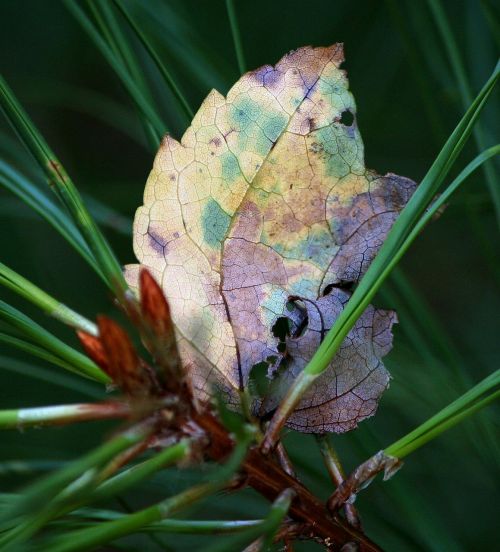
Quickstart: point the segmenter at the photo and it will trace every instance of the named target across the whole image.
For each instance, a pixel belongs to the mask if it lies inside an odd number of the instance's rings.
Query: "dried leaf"
[[[168,136],[163,141],[146,185],[143,206],[136,212],[133,247],[141,265],[148,267],[163,288],[172,310],[181,357],[191,373],[200,400],[209,397],[213,384],[225,393],[228,403],[237,404],[237,390],[247,383],[251,368],[262,361],[286,358],[286,369],[280,380],[286,383],[302,369],[350,296],[338,286],[357,282],[372,260],[398,214],[415,188],[413,181],[391,174],[381,177],[364,167],[363,145],[355,121],[355,106],[344,71],[339,68],[344,59],[342,44],[326,48],[304,47],[285,56],[275,67],[266,66],[242,76],[225,97],[214,90],[208,95],[180,143]],[[379,358],[390,349],[393,314],[368,307],[328,370],[302,401],[289,424],[302,431],[346,431],[373,413],[389,378]],[[273,330],[276,320],[290,315],[302,333],[287,338],[285,355]],[[286,310],[291,296],[300,299],[304,307],[302,315]],[[140,264],[127,267],[127,280],[136,287]],[[273,409],[278,397],[270,396],[262,406]]]
[[[318,433],[330,431],[343,432],[353,429],[359,421],[373,414],[377,406],[378,399],[388,385],[389,375],[379,359],[390,350],[392,343],[391,327],[396,320],[395,312],[382,310],[369,306],[361,316],[327,369],[313,384],[306,395],[287,422],[288,427],[301,431]],[[263,413],[274,409],[293,380],[305,366],[321,343],[323,337],[333,324],[350,297],[349,293],[337,288],[327,295],[320,297],[315,302],[305,302],[307,321],[307,330],[298,338],[287,338],[287,357],[285,361],[286,369],[274,385],[274,392],[268,396],[261,407]]]

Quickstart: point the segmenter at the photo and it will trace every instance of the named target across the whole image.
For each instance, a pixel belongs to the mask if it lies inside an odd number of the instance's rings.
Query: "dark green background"
[[[376,300],[376,305],[397,308],[401,322],[395,330],[395,347],[386,362],[394,378],[376,417],[363,423],[359,430],[335,439],[347,469],[399,438],[498,367],[500,358],[499,319],[500,314],[498,226],[482,172],[478,172],[453,199],[446,212],[423,233],[402,263],[398,278],[388,283]],[[465,109],[443,44],[425,1],[263,1],[235,2],[248,69],[277,61],[285,52],[300,46],[344,42],[348,75],[358,108],[358,122],[365,144],[367,166],[383,174],[391,171],[420,181]],[[125,217],[122,231],[104,228],[122,263],[134,261],[127,225],[139,203],[153,156],[132,103],[112,70],[61,3],[54,0],[1,0],[0,5],[0,52],[2,73],[71,174],[80,191],[104,202]],[[494,550],[498,517],[498,457],[493,438],[498,435],[498,418],[491,409],[467,421],[408,457],[404,469],[387,484],[377,480],[357,501],[367,533],[388,550]],[[145,1],[127,3],[175,76],[195,111],[212,86],[224,93],[239,76],[224,1]],[[89,318],[105,311],[118,317],[104,288],[89,268],[50,227],[6,191],[0,190],[0,228],[1,260]],[[110,427],[90,424],[70,428],[3,433],[0,439],[0,490],[14,489],[37,473],[15,469],[7,461],[36,459],[65,461],[101,442]],[[489,2],[451,0],[443,3],[475,94],[495,65],[498,48],[490,23],[498,14]],[[0,349],[0,408],[11,408],[85,400],[77,388],[72,390],[25,376],[12,359],[31,365],[43,364],[4,347]],[[324,498],[330,488],[312,437],[289,434],[291,451],[304,479]],[[187,123],[173,97],[164,90],[152,64],[137,43],[133,41],[170,132],[179,139]],[[263,515],[267,506],[249,492],[247,496],[221,497],[196,515],[233,518]],[[163,474],[128,497],[129,504],[149,504],[191,481],[189,472]],[[71,333],[2,289],[0,296],[30,314],[52,331],[76,344]],[[481,117],[482,126],[491,137],[498,128],[498,93]],[[12,131],[1,121],[2,156],[16,158]],[[162,537],[171,549],[203,549],[202,540],[190,545],[185,537]],[[457,164],[457,170],[477,152],[472,140]],[[15,160],[16,166],[30,173],[35,166],[28,157]],[[403,278],[410,283],[409,291],[400,289]],[[147,539],[140,546],[155,549]]]

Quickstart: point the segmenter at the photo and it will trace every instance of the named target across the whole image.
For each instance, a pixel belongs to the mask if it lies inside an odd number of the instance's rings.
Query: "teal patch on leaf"
[[[267,138],[273,142],[277,141],[277,140],[284,130],[288,122],[288,118],[283,114],[274,117],[268,120],[263,126],[263,131]]]
[[[234,181],[237,177],[241,175],[240,167],[237,159],[234,154],[230,152],[226,152],[221,156],[222,170],[222,177],[225,182],[229,182]]]
[[[219,247],[225,236],[230,224],[231,218],[220,206],[214,199],[210,198],[206,205],[202,215],[202,226],[204,239],[207,244],[213,247]]]

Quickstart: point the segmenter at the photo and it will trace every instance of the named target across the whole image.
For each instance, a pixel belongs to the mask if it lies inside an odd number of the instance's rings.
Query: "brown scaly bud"
[[[99,316],[97,320],[99,331],[100,341],[107,360],[107,372],[118,386],[126,393],[132,395],[147,395],[151,393],[153,385],[150,374],[144,368],[143,364],[137,354],[126,332],[116,323],[112,320],[104,316]]]
[[[109,365],[109,361],[100,339],[97,337],[80,330],[78,330],[77,335],[88,357],[96,364],[107,374],[111,377]]]
[[[165,384],[168,390],[173,390],[181,385],[183,377],[181,367],[180,359],[177,347],[173,322],[171,316],[170,308],[161,288],[153,277],[147,270],[143,269],[140,274],[140,302],[143,326],[146,331],[146,344],[158,363],[165,370]]]
[[[161,288],[148,270],[144,269],[140,272],[140,301],[143,317],[148,323],[151,329],[156,335],[168,338],[174,337],[174,331],[169,304],[166,299]]]

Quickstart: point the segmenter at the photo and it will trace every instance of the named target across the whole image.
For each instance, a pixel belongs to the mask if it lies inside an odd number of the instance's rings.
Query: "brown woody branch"
[[[289,475],[271,458],[262,454],[256,446],[249,450],[243,466],[247,484],[253,488],[269,500],[274,501],[284,489],[291,488],[296,492],[296,497],[293,501],[288,514],[295,522],[304,523],[304,532],[302,536],[319,540],[329,550],[338,550],[347,543],[353,542],[357,544],[360,551],[365,552],[381,551],[381,548],[359,531],[346,523],[343,519],[331,515],[325,505],[295,478]],[[207,412],[194,415],[194,420],[207,434],[211,439],[208,450],[208,455],[217,461],[221,461],[228,456],[234,447],[234,443],[225,429],[215,417]]]

